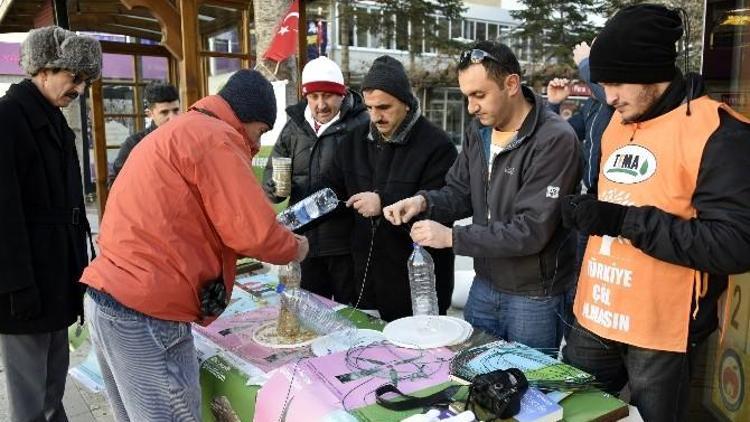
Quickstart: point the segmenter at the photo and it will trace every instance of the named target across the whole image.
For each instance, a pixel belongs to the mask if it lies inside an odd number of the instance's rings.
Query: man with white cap
[[[369,118],[360,95],[346,88],[341,70],[336,63],[326,57],[319,57],[307,63],[302,72],[302,91],[304,98],[298,103],[286,109],[289,119],[277,141],[269,158],[264,175],[264,188],[269,198],[276,204],[286,199],[278,195],[272,176],[272,157],[291,157],[291,190],[289,205],[296,203],[310,194],[324,187],[323,177],[331,166],[338,146],[350,139],[354,130],[368,127]],[[352,214],[346,210],[339,210],[322,222],[300,229],[308,239],[310,248],[308,256],[302,263],[301,287],[325,297],[332,298],[341,303],[353,302],[353,266],[350,251],[350,243]]]
[[[75,136],[59,108],[69,106],[84,91],[87,83],[100,76],[102,55],[98,40],[57,27],[51,26],[31,31],[22,44],[20,64],[28,78],[11,86],[0,100],[0,117],[3,123],[3,134],[0,138],[0,275],[0,355],[5,369],[11,421],[67,421],[62,401],[69,361],[67,328],[83,315],[82,302],[84,286],[77,282],[87,262],[86,236],[89,229],[84,208],[81,173],[75,146]]]

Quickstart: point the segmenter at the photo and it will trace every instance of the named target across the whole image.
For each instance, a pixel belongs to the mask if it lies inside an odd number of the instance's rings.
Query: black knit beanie
[[[232,75],[218,94],[227,101],[241,122],[246,123],[258,121],[263,122],[273,127],[277,113],[275,96],[271,83],[260,73],[254,70],[242,69]]]
[[[683,31],[682,21],[678,12],[660,5],[646,4],[639,4],[622,9],[609,20],[595,40],[590,52],[589,62],[592,82],[601,82],[645,84],[672,81],[676,74],[676,42],[681,38]]]
[[[389,56],[384,55],[375,59],[370,69],[364,78],[362,85],[362,91],[370,89],[378,89],[386,92],[413,108],[416,106],[416,99],[412,93],[410,83],[404,67],[400,61]]]

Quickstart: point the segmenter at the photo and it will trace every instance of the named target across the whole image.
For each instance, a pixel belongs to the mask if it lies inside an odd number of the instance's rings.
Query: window
[[[465,126],[468,122],[470,118],[466,109],[463,96],[458,88],[433,88],[429,94],[429,98],[426,105],[424,113],[426,118],[436,125],[444,129],[448,134],[454,144],[459,145],[461,144]]]
[[[487,31],[486,27],[487,27],[486,23],[482,22],[476,22],[476,38],[474,38],[478,41],[485,40],[487,39]]]
[[[475,28],[475,23],[474,21],[464,20],[463,23],[463,37],[467,39],[474,40],[475,38],[474,32]]]
[[[206,0],[199,8],[198,28],[201,45],[202,78],[204,84],[201,90],[203,94],[215,94],[226,81],[230,75],[242,68],[249,68],[254,60],[248,49],[250,34],[250,28],[242,23],[249,20],[248,11],[240,8],[211,4],[211,0]]]
[[[450,21],[450,34],[451,38],[461,38],[462,36],[462,21],[460,20],[454,20]]]
[[[405,51],[409,50],[408,39],[409,41],[409,27],[407,19],[399,19],[397,16],[396,21],[396,49]]]
[[[439,39],[444,40],[448,39],[449,37],[450,30],[449,26],[449,22],[446,18],[442,17],[437,17],[437,35]]]
[[[104,65],[102,71],[102,98],[107,156],[108,173],[112,174],[112,165],[119,152],[120,146],[129,136],[146,128],[149,123],[145,115],[143,89],[150,82],[155,80],[169,82],[169,62],[167,57],[104,53],[103,58]]]
[[[491,24],[487,24],[487,39],[493,41],[497,40],[498,32],[497,34],[498,25],[489,23]]]
[[[368,47],[368,32],[364,25],[355,25],[355,41],[354,45],[358,47]]]

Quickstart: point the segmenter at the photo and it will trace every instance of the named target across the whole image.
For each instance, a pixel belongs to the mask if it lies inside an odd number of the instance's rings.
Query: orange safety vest
[[[590,236],[583,262],[573,309],[580,324],[601,337],[644,348],[677,352],[686,352],[692,294],[702,294],[701,274],[697,270],[665,262],[647,255],[622,237]],[[691,202],[705,145],[720,123],[719,107],[742,121],[748,121],[728,107],[705,96],[690,102],[691,116],[686,116],[686,104],[658,117],[642,123],[624,124],[619,113],[615,114],[602,137],[602,162],[598,184],[599,200],[629,206],[653,206],[686,220],[697,216]]]

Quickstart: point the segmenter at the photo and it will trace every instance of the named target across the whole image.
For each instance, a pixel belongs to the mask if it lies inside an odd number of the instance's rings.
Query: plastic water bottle
[[[277,323],[277,335],[288,338],[296,336],[300,333],[300,323],[298,318],[289,308],[288,302],[282,296]],[[282,292],[287,289],[299,288],[301,280],[301,265],[297,262],[293,261],[288,264],[279,267],[279,288]]]
[[[303,199],[277,215],[277,221],[286,227],[291,230],[295,230],[328,213],[335,209],[340,202],[331,188],[324,188]]]
[[[434,265],[433,259],[427,251],[418,244],[413,244],[414,249],[408,260],[408,269],[411,293],[413,315],[438,315],[438,302],[437,298]]]
[[[344,342],[349,341],[355,337],[356,328],[354,324],[350,321],[326,306],[312,294],[304,289],[298,288],[282,289],[280,299],[283,306],[287,308],[292,314],[296,316],[302,326],[320,335],[335,334],[340,342]]]

